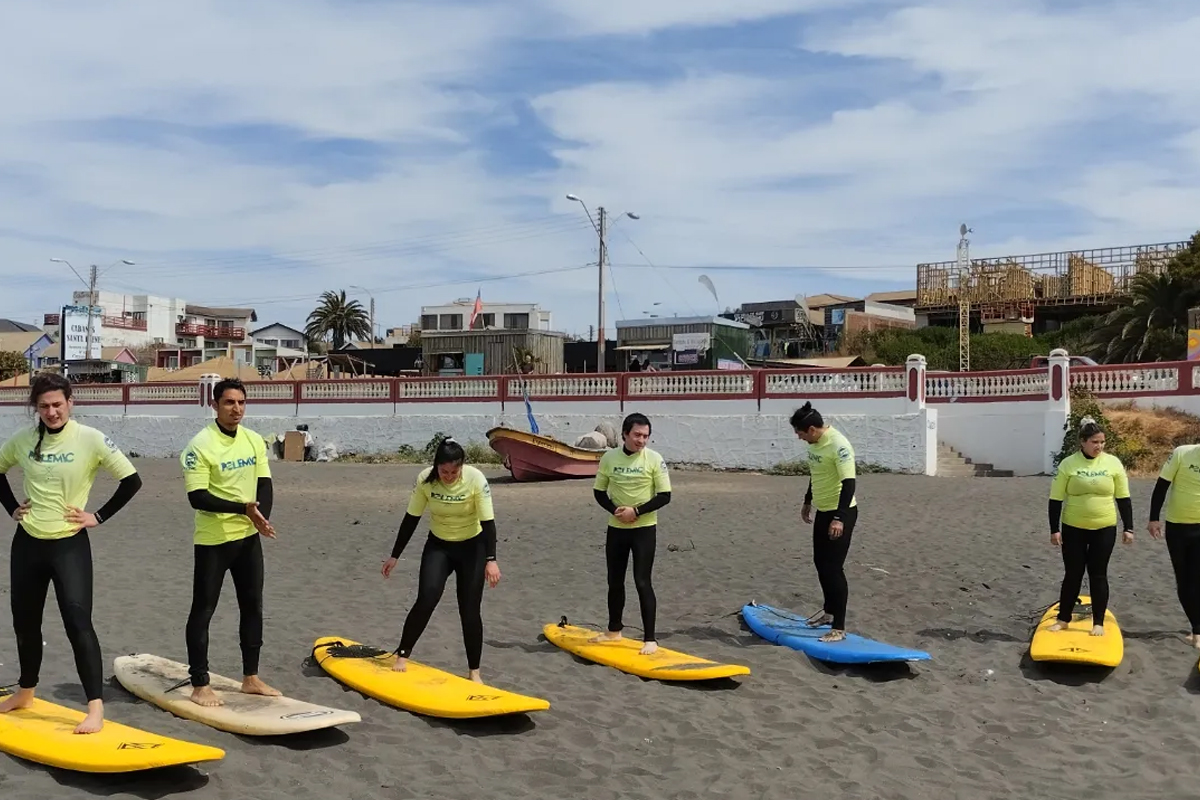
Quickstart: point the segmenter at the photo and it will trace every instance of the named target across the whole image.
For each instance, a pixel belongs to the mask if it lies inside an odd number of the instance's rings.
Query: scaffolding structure
[[[1174,255],[1187,247],[1188,241],[1045,253],[989,259],[969,259],[964,270],[959,260],[918,264],[916,313],[961,311],[963,306],[985,309],[998,307],[1016,308],[1103,304],[1128,294],[1130,283],[1136,275],[1144,273],[1160,274]]]

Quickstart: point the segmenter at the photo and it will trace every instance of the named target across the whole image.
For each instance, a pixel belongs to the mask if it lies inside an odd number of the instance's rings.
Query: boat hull
[[[505,428],[495,428],[487,432],[489,443],[493,450],[504,456],[504,463],[516,481],[542,481],[594,477],[598,471],[599,461],[604,452],[576,448],[550,438]]]

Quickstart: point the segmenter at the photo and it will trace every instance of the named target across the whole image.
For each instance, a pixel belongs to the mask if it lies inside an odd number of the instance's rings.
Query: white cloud
[[[0,68],[17,79],[0,83],[0,314],[30,320],[54,308],[79,281],[49,257],[67,257],[78,267],[130,257],[139,263],[105,273],[114,288],[139,287],[200,302],[254,302],[262,319],[300,323],[318,292],[359,283],[376,291],[378,320],[387,327],[414,320],[420,305],[466,296],[537,300],[554,311],[560,327],[583,333],[595,320],[595,269],[479,283],[475,278],[579,265],[595,259],[596,237],[566,193],[643,219],[621,221],[612,234],[608,322],[652,308],[693,314],[713,307],[695,271],[653,269],[623,232],[657,265],[712,264],[874,266],[870,271],[710,272],[724,304],[823,292],[867,293],[884,281],[913,282],[917,261],[952,259],[959,221],[973,224],[975,255],[1186,238],[1200,223],[1200,99],[1190,47],[1200,33],[1200,13],[1190,2],[1159,2],[1153,14],[1109,3],[1049,14],[1041,3],[985,4],[943,0],[834,3],[817,0],[610,2],[597,11],[567,0],[477,5],[296,2],[46,3],[12,0],[4,13],[15,31]],[[307,165],[190,133],[198,127],[273,126],[301,139],[360,138],[381,147],[372,172],[352,179],[316,183]],[[598,34],[638,36],[670,29],[679,34],[667,49],[640,52],[636,63],[661,65],[652,77],[620,69],[593,80],[579,63],[521,62]],[[765,68],[683,47],[688,31],[732,25],[768,20],[795,30],[796,53]],[[513,100],[525,100],[559,141],[549,145],[556,164],[515,171],[480,135],[480,128],[516,125]],[[1028,208],[1047,209],[1035,226],[1000,220]],[[509,130],[508,140],[531,150],[533,132]],[[159,126],[153,140],[141,134],[144,120]]]

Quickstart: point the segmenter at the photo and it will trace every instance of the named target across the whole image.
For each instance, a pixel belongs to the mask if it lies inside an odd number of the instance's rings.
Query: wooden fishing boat
[[[504,466],[509,470],[516,481],[540,481],[592,477],[596,475],[603,451],[578,448],[548,437],[500,426],[486,432],[490,447],[504,457]]]

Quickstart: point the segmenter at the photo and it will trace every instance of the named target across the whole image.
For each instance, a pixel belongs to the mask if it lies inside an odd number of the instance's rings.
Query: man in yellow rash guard
[[[610,514],[605,546],[607,573],[609,619],[606,632],[595,637],[591,641],[614,641],[622,638],[626,572],[632,554],[634,584],[638,594],[643,626],[643,646],[639,653],[647,655],[656,651],[656,597],[652,583],[652,572],[656,548],[657,512],[671,501],[671,486],[667,467],[661,455],[646,446],[651,434],[651,423],[645,415],[633,412],[624,419],[622,428],[623,446],[605,452],[600,461],[593,490],[595,501]]]
[[[855,458],[853,447],[843,434],[825,423],[821,414],[807,402],[793,413],[790,423],[798,438],[807,443],[811,480],[805,496],[801,515],[804,522],[813,524],[813,558],[824,598],[822,610],[808,618],[807,623],[811,628],[830,624],[830,631],[821,637],[821,641],[834,642],[845,639],[845,620],[848,603],[848,585],[844,568],[858,514]],[[815,520],[812,515],[812,505],[815,501],[817,512]]]
[[[269,521],[273,500],[273,489],[265,442],[259,434],[240,425],[245,413],[246,387],[238,379],[224,379],[214,386],[212,403],[217,416],[188,443],[180,458],[189,503],[195,511],[193,596],[185,633],[193,702],[203,706],[216,706],[224,703],[209,686],[208,657],[209,627],[227,571],[232,576],[240,614],[239,636],[243,665],[242,693],[277,696],[281,694],[258,678],[259,656],[262,644],[264,563],[260,534],[273,539],[277,534]]]
[[[100,732],[103,725],[103,666],[100,646],[92,622],[93,568],[88,530],[106,522],[136,494],[143,484],[134,467],[114,443],[101,432],[70,419],[73,404],[71,383],[60,375],[44,373],[33,379],[29,401],[39,416],[37,427],[21,430],[0,446],[0,504],[18,524],[11,548],[9,589],[20,670],[19,690],[0,704],[0,714],[32,705],[43,655],[42,620],[49,585],[53,582],[60,612],[89,705],[85,719],[74,728],[76,734]],[[94,514],[84,511],[97,471],[101,466],[120,482],[112,498]],[[21,466],[27,500],[18,503],[5,474],[13,466]]]
[[[405,621],[393,669],[404,672],[413,648],[426,627],[441,597],[450,574],[455,573],[457,598],[470,680],[481,683],[480,668],[483,639],[481,607],[484,581],[493,589],[502,578],[496,559],[496,527],[490,487],[485,475],[478,469],[465,463],[465,453],[462,446],[447,436],[437,447],[433,464],[419,474],[392,550],[382,569],[385,578],[389,577],[427,507],[431,513],[431,529],[423,550],[419,572],[418,595]]]
[[[1118,508],[1124,525],[1124,543],[1133,543],[1133,513],[1126,471],[1120,460],[1104,451],[1105,433],[1089,416],[1081,420],[1080,436],[1081,450],[1064,459],[1059,465],[1050,491],[1049,518],[1052,545],[1061,546],[1065,572],[1061,586],[1057,620],[1048,630],[1061,631],[1069,624],[1085,572],[1089,578],[1094,636],[1104,636],[1104,621],[1109,599],[1107,566],[1115,544]]]
[[[1160,517],[1164,502],[1169,497],[1166,508],[1166,541],[1175,576],[1178,599],[1191,626],[1191,633],[1185,638],[1195,647],[1200,648],[1200,445],[1194,444],[1176,447],[1161,469],[1151,500],[1149,532],[1156,539],[1163,537],[1163,526]]]

